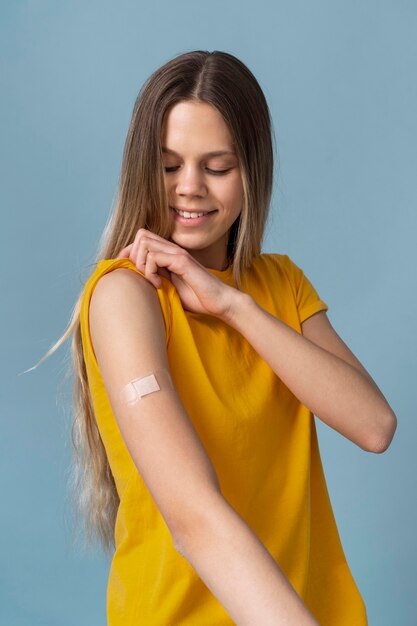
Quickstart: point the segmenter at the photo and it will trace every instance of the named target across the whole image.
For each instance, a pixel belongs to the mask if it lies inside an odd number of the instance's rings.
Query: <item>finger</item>
[[[158,267],[158,273],[159,275],[164,277],[169,280],[171,280],[171,275],[169,271],[165,268],[162,268]]]
[[[160,237],[151,231],[145,228],[140,228],[137,232],[133,244],[133,253],[136,258],[139,248],[140,242],[144,239],[148,240],[153,240],[157,241],[166,242],[166,240]]]
[[[174,262],[174,258],[176,255],[171,253],[162,251],[155,248],[154,250],[148,251],[145,261],[145,268],[144,272],[146,276],[146,270],[149,269],[149,276],[154,273],[155,279],[152,275],[152,280],[157,287],[162,287],[162,281],[158,278],[161,276],[171,281],[171,273],[168,268]],[[166,267],[160,265],[164,263],[169,263]],[[160,254],[166,255],[163,258]]]
[[[146,229],[142,228],[137,231],[134,241],[130,244],[122,249],[119,253],[115,258],[130,258],[132,261],[137,258],[138,249],[141,238],[145,235],[150,238],[157,238],[162,241],[167,241],[150,231]]]
[[[118,259],[125,258],[129,258],[131,249],[132,248],[132,244],[129,244],[129,245],[123,248],[115,258]]]
[[[157,288],[161,287],[162,283],[161,278],[157,275],[158,267],[155,256],[155,252],[148,251],[146,258],[145,275],[146,279],[150,282]]]
[[[131,256],[136,259],[137,257],[140,246],[140,242],[145,239],[149,242],[160,243],[168,252],[173,249],[182,250],[184,249],[173,242],[158,235],[152,231],[145,228],[140,228],[137,232],[134,240],[133,245],[131,252]]]
[[[164,238],[150,230],[146,228],[140,228],[137,233],[137,234],[142,233],[140,234],[145,235],[150,238],[159,241],[164,242],[168,242],[168,240]]]
[[[138,268],[140,269],[145,267],[147,262],[147,256],[149,251],[156,252],[164,252],[174,254],[180,251],[183,252],[183,249],[178,246],[171,244],[162,238],[156,239],[148,236],[147,233],[141,233],[137,240],[139,241],[135,260]]]
[[[185,269],[184,264],[184,254],[175,254],[164,252],[159,250],[149,251],[147,259],[150,256],[149,261],[147,260],[147,264],[149,262],[151,268],[155,263],[157,270],[152,270],[157,272],[161,275],[166,272],[171,274],[174,273],[179,275],[179,276],[183,274]],[[170,275],[169,279],[171,279]]]
[[[138,269],[144,273],[146,265],[146,257],[149,249],[160,250],[162,249],[168,253],[174,254],[176,252],[184,252],[184,249],[174,243],[167,240],[144,228],[139,228],[136,234],[133,242],[121,250],[118,258],[127,257],[135,264]],[[171,281],[171,276],[169,270],[158,267],[158,273]]]
[[[147,257],[149,251],[150,239],[143,233],[138,234],[138,241],[136,251],[135,261],[136,265],[139,269],[145,270],[146,267]]]
[[[141,243],[151,232],[144,228],[139,228],[135,236],[131,251],[131,259],[136,265],[139,269],[143,270],[145,266],[146,252],[141,254],[139,258],[140,251],[140,247]]]
[[[140,228],[137,232],[130,252],[130,256],[131,260],[135,263],[136,267],[142,271],[144,271],[146,263],[147,248],[145,244],[146,241],[150,241],[150,237],[148,235],[150,231],[148,231],[144,228]]]
[[[139,229],[139,230],[136,234],[130,253],[130,257],[132,261],[136,264],[136,261],[140,239],[140,233],[142,229]]]

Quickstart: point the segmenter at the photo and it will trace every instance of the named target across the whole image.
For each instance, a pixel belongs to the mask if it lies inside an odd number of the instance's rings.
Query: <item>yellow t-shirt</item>
[[[186,410],[216,470],[223,495],[263,542],[321,626],[367,626],[366,608],[345,558],[324,477],[313,414],[293,394],[239,332],[213,316],[192,313],[183,309],[178,293],[170,281],[162,276],[162,285],[157,291],[166,328],[166,346],[172,378]],[[170,531],[127,450],[113,413],[92,347],[88,319],[89,302],[93,289],[102,275],[121,267],[141,273],[129,259],[101,260],[85,285],[80,316],[84,356],[95,416],[120,498],[115,530],[116,549],[111,563],[107,592],[107,626],[231,626],[233,622],[223,607],[188,562],[174,547]],[[243,276],[242,291],[250,294],[261,307],[300,333],[302,322],[315,313],[328,308],[301,269],[285,254],[262,253],[256,257],[250,269]],[[227,284],[234,285],[231,266],[225,270],[208,270]]]

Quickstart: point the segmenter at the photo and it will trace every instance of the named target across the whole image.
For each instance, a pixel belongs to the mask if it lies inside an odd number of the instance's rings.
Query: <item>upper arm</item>
[[[375,383],[367,371],[356,357],[337,333],[331,324],[325,311],[319,311],[305,320],[301,325],[303,335],[312,342],[345,361],[360,371],[375,385]]]
[[[126,268],[118,268],[100,278],[92,294],[89,311],[90,333],[96,357],[117,424],[130,455],[174,537],[179,535],[207,506],[207,498],[219,496],[220,488],[213,466],[188,416],[174,385],[146,395],[135,404],[128,406],[123,402],[120,391],[128,382],[162,368],[169,370],[165,341],[165,326],[156,290],[144,277]]]

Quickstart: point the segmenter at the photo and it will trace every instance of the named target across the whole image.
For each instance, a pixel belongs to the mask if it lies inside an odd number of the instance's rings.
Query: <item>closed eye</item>
[[[214,170],[207,168],[207,171],[211,173],[212,174],[224,174],[230,171],[233,168],[229,168],[224,170]]]
[[[208,168],[206,168],[209,173],[215,175],[221,175],[227,173],[233,168],[229,168],[224,170],[215,170]],[[168,173],[175,172],[178,168],[180,166],[175,166],[171,167],[166,167],[164,168],[166,173]]]

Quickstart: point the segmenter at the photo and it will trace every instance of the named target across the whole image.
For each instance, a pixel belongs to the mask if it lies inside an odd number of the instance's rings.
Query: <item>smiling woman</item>
[[[73,489],[85,520],[88,539],[94,533],[113,554],[107,590],[107,622],[109,626],[188,626],[248,624],[276,625],[367,626],[366,608],[344,554],[322,468],[314,415],[364,450],[381,453],[390,445],[397,419],[376,384],[332,327],[325,312],[329,309],[305,274],[287,254],[260,252],[272,191],[273,156],[271,120],[264,94],[250,70],[233,55],[223,52],[194,51],[175,57],[152,74],[137,96],[125,145],[117,204],[100,242],[96,268],[82,289],[68,330],[46,356],[52,353],[73,331],[75,480]]]

